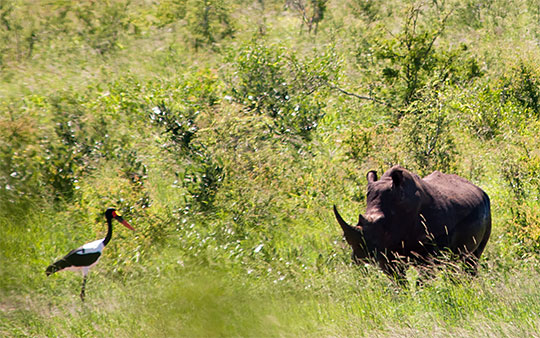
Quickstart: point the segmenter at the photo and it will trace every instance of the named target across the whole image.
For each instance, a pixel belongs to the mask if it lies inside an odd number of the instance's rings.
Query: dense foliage
[[[416,335],[503,336],[536,335],[539,329],[540,231],[540,8],[536,1],[482,1],[276,0],[50,1],[0,1],[0,336],[412,336]],[[495,227],[478,277],[470,278],[457,267],[441,267],[425,280],[420,270],[408,270],[409,287],[400,288],[374,267],[355,267],[330,209],[336,203],[351,221],[365,206],[365,173],[373,168],[381,173],[396,163],[424,175],[436,170],[458,174],[481,186],[490,196]],[[135,234],[116,227],[111,243],[89,277],[86,305],[79,301],[80,275],[63,272],[46,278],[45,266],[79,245],[101,237],[105,233],[104,210],[114,205],[137,230]]]

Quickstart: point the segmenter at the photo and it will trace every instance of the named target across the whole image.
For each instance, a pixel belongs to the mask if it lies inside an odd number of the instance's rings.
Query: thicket
[[[0,259],[17,254],[29,223],[17,220],[21,212],[44,216],[49,227],[38,228],[41,233],[59,233],[58,238],[48,234],[40,243],[41,253],[30,264],[35,270],[79,239],[81,243],[104,231],[102,211],[114,205],[138,231],[133,237],[119,231],[110,245],[109,260],[102,268],[112,280],[141,276],[151,270],[163,249],[176,253],[169,266],[198,266],[243,273],[249,278],[270,280],[271,285],[316,285],[316,277],[352,268],[331,213],[332,204],[342,205],[350,217],[365,207],[365,173],[372,168],[381,172],[398,163],[425,176],[434,170],[459,174],[482,186],[492,197],[495,229],[487,256],[503,253],[513,258],[536,257],[540,250],[540,179],[539,129],[540,125],[539,8],[534,1],[390,1],[315,1],[169,0],[150,3],[143,1],[47,1],[0,1],[0,218],[9,235],[0,240]],[[19,274],[14,263],[5,264],[2,289],[14,290]]]
[[[344,137],[344,157],[356,163],[372,163],[380,169],[394,163],[401,163],[423,174],[436,170],[463,172],[459,137],[472,137],[469,142],[502,142],[510,137],[522,149],[534,148],[535,140],[526,127],[537,120],[539,112],[538,70],[530,60],[522,58],[503,71],[494,71],[485,57],[471,46],[479,41],[463,39],[455,43],[451,38],[466,33],[470,26],[481,26],[496,31],[501,23],[482,20],[504,10],[498,7],[475,7],[471,4],[414,2],[392,7],[376,2],[350,1],[346,5],[355,21],[353,43],[341,52],[334,43],[296,49],[284,43],[275,43],[253,31],[254,36],[243,42],[234,40],[234,16],[227,1],[209,1],[195,5],[188,1],[169,1],[148,7],[138,3],[53,3],[33,8],[22,2],[2,2],[3,39],[6,43],[2,52],[3,68],[30,62],[37,49],[42,53],[63,40],[66,49],[91,50],[102,56],[141,36],[162,28],[188,32],[186,43],[213,55],[221,67],[216,71],[208,67],[172,80],[140,79],[129,75],[95,83],[76,91],[69,90],[3,98],[2,122],[2,199],[4,204],[35,198],[67,203],[81,200],[80,184],[100,170],[105,163],[112,163],[131,184],[140,208],[153,205],[147,191],[149,162],[164,160],[184,198],[184,205],[173,205],[178,209],[195,207],[203,212],[216,212],[215,200],[226,182],[242,174],[223,161],[231,161],[228,151],[255,154],[259,148],[285,147],[284,151],[306,159],[314,155],[312,142],[318,138],[317,129],[329,111],[356,104],[358,114],[350,113],[353,123]],[[501,174],[520,206],[534,183],[534,155],[527,149],[523,155],[506,159]],[[327,2],[286,2],[292,16],[302,12],[304,23],[307,18],[306,10],[327,12]],[[226,135],[215,129],[228,128],[237,121],[250,127]],[[148,149],[163,149],[167,152],[148,160]],[[523,213],[514,208],[516,223],[523,222]],[[373,114],[368,123],[354,117]],[[224,39],[235,41],[227,47],[218,43]],[[312,24],[322,24],[325,17],[321,14]],[[140,139],[153,140],[145,145],[138,144]],[[534,6],[525,2],[534,18]],[[389,17],[401,18],[384,25]],[[292,149],[279,142],[292,142]],[[35,17],[28,12],[47,14]],[[253,164],[245,170],[257,170]],[[354,83],[354,90],[344,87]],[[506,16],[519,14],[511,10]]]

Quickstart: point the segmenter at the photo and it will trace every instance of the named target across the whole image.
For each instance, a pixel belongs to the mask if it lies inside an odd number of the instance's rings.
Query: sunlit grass
[[[463,336],[536,335],[539,323],[536,315],[540,312],[538,260],[531,259],[521,266],[513,266],[510,271],[488,262],[477,277],[450,273],[443,269],[420,286],[413,282],[406,288],[399,287],[375,268],[364,269],[336,262],[321,270],[314,266],[283,273],[282,279],[264,261],[250,260],[239,266],[225,269],[215,262],[210,265],[200,265],[197,260],[183,256],[173,242],[127,275],[108,272],[106,258],[90,273],[85,304],[81,302],[78,295],[82,278],[78,273],[61,272],[46,278],[43,270],[60,248],[40,246],[38,238],[45,238],[60,228],[44,215],[20,220],[18,224],[30,230],[22,233],[14,231],[3,218],[2,229],[7,229],[3,238],[1,255],[2,263],[0,315],[2,336],[58,335],[63,336],[113,336],[124,337],[141,336],[303,336],[406,336],[429,333],[438,336],[458,335]]]

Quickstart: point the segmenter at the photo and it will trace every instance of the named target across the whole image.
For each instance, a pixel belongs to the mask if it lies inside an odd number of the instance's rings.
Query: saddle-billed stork
[[[47,276],[61,270],[81,270],[83,274],[83,282],[80,296],[82,301],[84,301],[85,293],[85,287],[87,276],[89,269],[95,265],[98,261],[104,248],[110,242],[112,235],[112,219],[115,219],[129,229],[134,231],[134,228],[118,214],[114,208],[110,208],[106,210],[105,215],[108,225],[108,231],[105,238],[87,243],[80,247],[71,251],[65,256],[47,267],[46,272]]]

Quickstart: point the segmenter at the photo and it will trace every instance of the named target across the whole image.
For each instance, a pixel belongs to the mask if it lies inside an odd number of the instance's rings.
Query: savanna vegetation
[[[540,329],[540,5],[535,0],[405,0],[186,0],[48,1],[0,0],[0,335],[9,337],[322,336],[420,336],[539,336]],[[494,228],[477,277],[471,277],[459,267],[440,267],[420,284],[421,272],[410,267],[407,286],[401,287],[373,266],[355,266],[330,208],[336,203],[350,222],[365,208],[366,171],[376,169],[381,173],[396,163],[424,175],[436,170],[459,174],[483,188],[491,197]],[[45,267],[79,245],[105,236],[104,210],[112,205],[138,230],[133,233],[118,225],[100,262],[89,275],[85,304],[79,298],[81,275],[65,271],[46,278]]]

